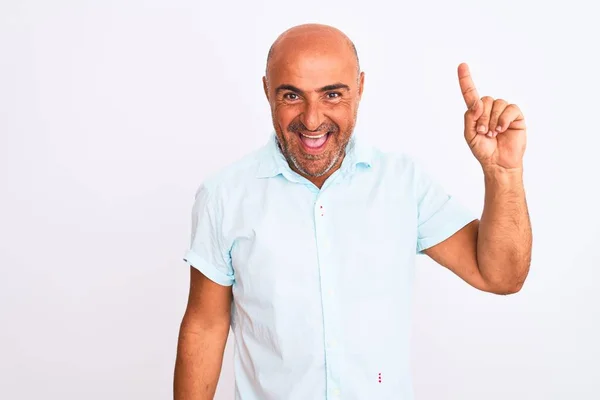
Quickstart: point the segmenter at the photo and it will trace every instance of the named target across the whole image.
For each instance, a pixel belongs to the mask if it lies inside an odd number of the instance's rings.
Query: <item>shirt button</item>
[[[334,396],[339,396],[340,394],[340,390],[338,389],[334,389],[332,392]]]
[[[329,290],[328,293],[329,297],[333,297],[334,296],[334,292],[333,290]]]

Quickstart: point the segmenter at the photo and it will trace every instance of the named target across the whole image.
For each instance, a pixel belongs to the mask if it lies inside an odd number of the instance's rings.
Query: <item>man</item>
[[[340,30],[327,26],[312,24],[290,28],[275,41],[269,54],[263,88],[270,105],[275,132],[266,145],[206,180],[198,191],[194,205],[192,243],[184,258],[191,267],[189,302],[180,329],[174,384],[175,400],[212,399],[215,392],[230,324],[235,336],[236,399],[249,400],[386,399],[413,399],[409,360],[410,304],[415,255],[424,253],[477,289],[496,294],[518,293],[528,273],[531,250],[531,231],[523,186],[523,157],[526,141],[524,119],[518,107],[498,99],[479,97],[465,64],[458,66],[458,79],[466,105],[464,138],[482,167],[485,180],[485,204],[480,220],[470,213],[406,155],[383,153],[352,134],[365,81],[353,43]]]

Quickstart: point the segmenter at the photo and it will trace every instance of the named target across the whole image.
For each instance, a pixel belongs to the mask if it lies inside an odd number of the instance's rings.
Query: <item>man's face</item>
[[[283,154],[293,169],[312,180],[322,181],[338,167],[345,155],[344,150],[353,132],[364,81],[364,73],[358,73],[356,60],[351,49],[343,49],[319,54],[314,52],[298,50],[275,56],[264,82],[265,89],[271,108],[273,123]]]

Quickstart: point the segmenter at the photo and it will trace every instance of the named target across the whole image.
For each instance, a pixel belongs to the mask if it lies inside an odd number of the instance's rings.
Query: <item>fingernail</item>
[[[486,136],[492,138],[492,132],[490,132],[492,131],[488,132]]]
[[[502,130],[502,128],[499,124],[496,128],[497,133],[498,132],[501,132]]]
[[[478,132],[483,133],[487,132],[486,131],[486,127],[484,125],[480,125],[478,128]]]

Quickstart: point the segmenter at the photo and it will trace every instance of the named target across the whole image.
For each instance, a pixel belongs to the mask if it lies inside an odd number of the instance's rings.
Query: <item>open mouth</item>
[[[300,133],[299,134],[300,139],[305,149],[310,152],[318,151],[322,149],[326,144],[331,133],[332,132],[328,132],[321,134],[313,134],[311,135]]]

